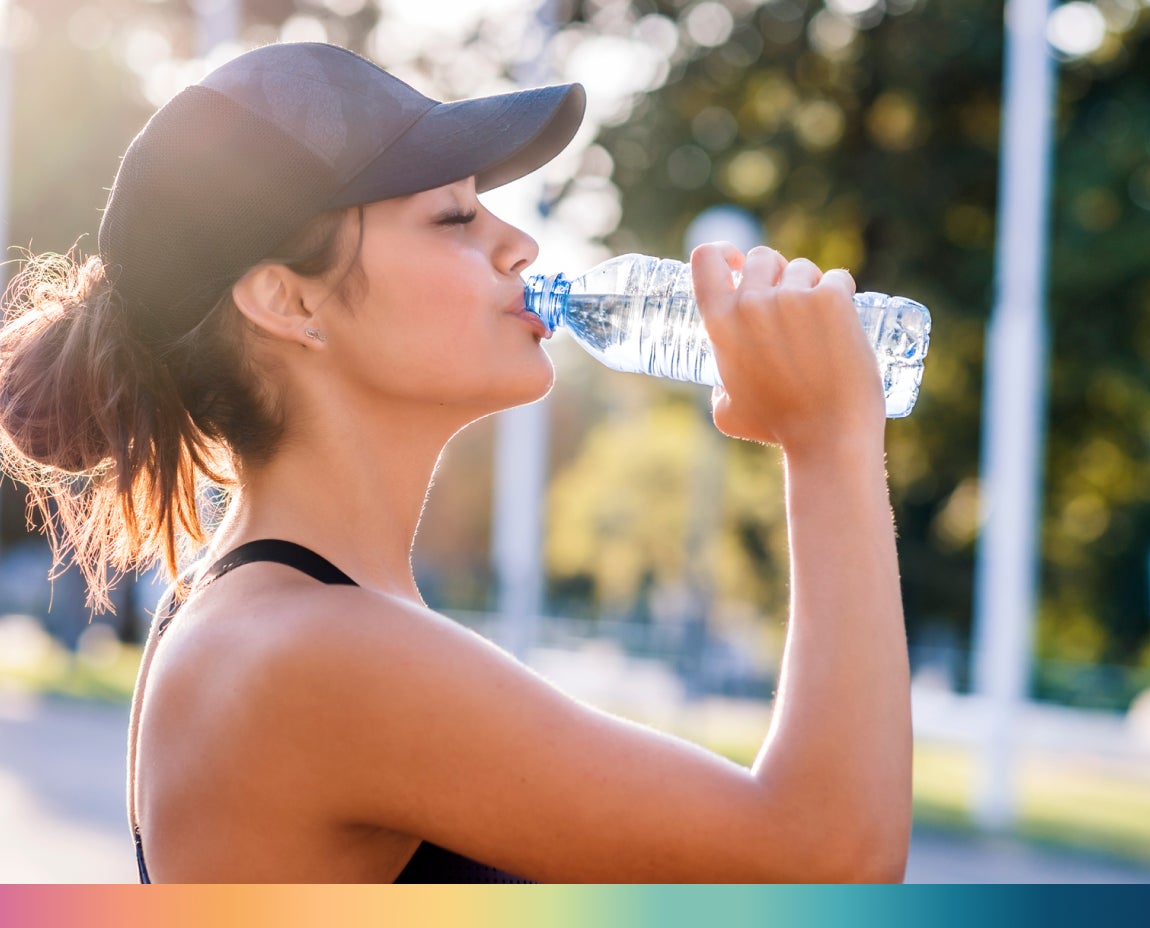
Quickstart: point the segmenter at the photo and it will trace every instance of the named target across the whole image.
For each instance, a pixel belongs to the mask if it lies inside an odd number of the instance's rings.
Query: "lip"
[[[507,311],[507,314],[522,320],[533,329],[540,339],[547,339],[551,337],[553,333],[547,326],[539,315],[526,309],[523,303],[520,302]]]

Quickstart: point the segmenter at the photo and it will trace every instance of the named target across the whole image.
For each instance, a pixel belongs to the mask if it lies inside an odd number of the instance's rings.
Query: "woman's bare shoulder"
[[[570,698],[496,646],[418,602],[353,587],[326,587],[279,572],[237,583],[188,634],[202,637],[219,663],[200,659],[198,666],[213,675],[211,717],[227,719],[214,729],[213,750],[260,789],[262,799],[324,821],[420,837],[501,869],[544,881],[792,880],[826,856],[825,842],[812,842],[811,829],[797,822],[783,795],[758,783],[748,770],[700,748],[608,715]]]
[[[718,818],[745,824],[746,815],[729,814],[753,790],[748,771],[692,746],[618,719],[572,699],[491,642],[421,604],[352,588],[299,591],[275,644],[267,648],[258,677],[249,674],[247,732],[286,731],[291,737],[268,738],[263,760],[273,768],[294,771],[291,786],[323,805],[329,817],[419,836],[502,869],[543,880],[676,877],[695,872],[700,857],[722,866],[723,849],[698,838],[688,854],[670,834],[701,829],[700,820],[714,815],[716,794],[725,796]],[[675,823],[665,820],[668,806],[679,809]]]
[[[261,569],[226,577],[181,610],[166,637],[173,638],[170,663],[198,676],[210,672],[233,697],[233,717],[247,716],[250,724],[273,727],[281,723],[286,694],[315,710],[309,717],[321,716],[327,699],[366,709],[383,704],[402,704],[427,685],[467,685],[467,668],[496,665],[511,673],[528,672],[491,642],[422,603],[356,586],[322,584],[280,565],[261,565]]]
[[[322,806],[327,785],[339,785],[325,766],[340,728],[371,730],[385,736],[384,718],[392,708],[429,700],[425,672],[435,661],[449,661],[457,667],[483,659],[462,657],[497,652],[492,644],[423,605],[355,586],[325,585],[279,565],[264,565],[229,575],[191,598],[177,613],[159,643],[147,674],[147,728],[171,749],[169,733],[180,732],[177,752],[192,752],[210,767],[243,769],[255,777],[266,770],[265,789],[305,790],[311,802]]]
[[[389,706],[409,712],[433,695],[446,698],[450,691],[491,682],[491,676],[523,676],[542,686],[543,681],[496,645],[452,619],[419,602],[358,587],[312,586],[272,592],[263,602],[252,603],[250,608],[266,614],[247,619],[255,625],[268,621],[266,613],[277,612],[268,629],[262,630],[249,658],[261,664],[258,676],[253,676],[252,685],[278,691],[286,681],[307,681],[309,698],[337,700],[357,707],[350,711],[377,712]]]
[[[426,648],[477,650],[490,654],[503,654],[496,646],[463,625],[420,602],[356,586],[322,585],[307,581],[266,589],[242,603],[243,620],[254,637],[258,658],[286,671],[299,672],[298,661],[318,671],[334,671],[345,665],[349,669],[362,665],[377,667],[381,659],[410,657],[411,651]]]

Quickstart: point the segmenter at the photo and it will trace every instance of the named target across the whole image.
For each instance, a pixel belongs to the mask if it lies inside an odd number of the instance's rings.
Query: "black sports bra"
[[[294,568],[325,584],[357,585],[352,579],[320,555],[296,543],[275,539],[264,539],[241,545],[216,561],[197,581],[194,588],[198,591],[238,566],[255,562],[274,562]],[[424,841],[395,880],[396,883],[528,883],[532,882]],[[132,821],[140,883],[150,883],[138,822]],[[157,638],[165,632],[179,608],[174,602],[165,609],[157,627]]]

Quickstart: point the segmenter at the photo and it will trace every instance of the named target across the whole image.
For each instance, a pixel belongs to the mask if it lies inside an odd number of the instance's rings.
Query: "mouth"
[[[533,329],[538,338],[543,339],[550,339],[553,333],[547,326],[539,315],[526,309],[522,304],[520,304],[508,312],[508,314],[522,320],[527,325]]]

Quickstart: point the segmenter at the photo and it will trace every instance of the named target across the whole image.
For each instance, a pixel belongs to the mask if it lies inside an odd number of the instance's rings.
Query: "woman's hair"
[[[5,324],[0,333],[0,467],[28,488],[28,519],[49,537],[57,572],[74,559],[87,579],[90,605],[107,609],[109,589],[124,571],[144,569],[162,559],[173,577],[177,576],[181,535],[197,546],[206,538],[198,491],[204,481],[232,486],[240,463],[267,460],[282,436],[285,421],[277,396],[255,369],[251,348],[252,327],[233,304],[230,286],[194,330],[158,346],[141,336],[98,256],[84,259],[72,254],[30,257],[5,293]],[[308,278],[331,275],[346,262],[345,230],[348,209],[326,211],[277,249],[273,260]],[[359,247],[333,286],[341,296],[358,262]],[[359,236],[364,227],[359,207]]]

